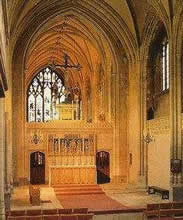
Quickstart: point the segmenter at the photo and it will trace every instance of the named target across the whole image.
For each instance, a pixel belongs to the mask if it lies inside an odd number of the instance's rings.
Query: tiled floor
[[[153,195],[149,195],[143,190],[125,190],[120,188],[120,186],[114,186],[110,187],[102,186],[107,195],[113,199],[117,201],[123,205],[129,207],[140,208],[145,207],[147,203],[155,203],[168,202],[168,200],[162,200],[160,195],[155,194]],[[40,206],[32,206],[29,201],[29,195],[28,186],[24,186],[20,187],[15,187],[11,198],[11,205],[10,205],[12,210],[25,209],[31,209],[40,207]],[[59,201],[57,199],[54,192],[53,188],[45,186],[44,187],[40,186],[41,191],[40,189],[41,199],[41,208],[45,209],[58,208],[63,208]]]
[[[40,185],[40,191],[41,205],[39,206],[32,206],[29,201],[29,191],[28,186],[22,186],[20,187],[15,187],[11,198],[11,205],[10,203],[11,210],[28,209],[36,209],[41,207],[43,209],[62,208],[62,206],[58,200],[57,199],[54,192],[53,188],[44,186],[45,187],[41,187]]]
[[[118,192],[112,191],[114,192],[106,192],[107,195],[112,198],[126,206],[131,207],[146,207],[146,204],[149,203],[154,203],[169,202],[169,200],[162,200],[160,196],[156,194],[154,195],[147,195],[149,194],[144,191],[128,192]]]
[[[114,199],[119,202],[125,206],[132,207],[138,207],[143,208],[141,207],[146,207],[147,203],[154,203],[169,202],[169,200],[163,200],[161,199],[161,195],[157,194],[153,194],[149,195],[146,191],[145,189],[136,189],[132,188],[130,189],[125,189],[122,187],[109,184],[107,185],[103,184],[102,187],[106,194],[107,195],[113,199]]]

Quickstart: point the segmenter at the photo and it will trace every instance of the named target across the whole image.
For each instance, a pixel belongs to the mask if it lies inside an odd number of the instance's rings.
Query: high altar
[[[48,147],[49,165],[50,163],[49,170],[49,181],[50,185],[69,184],[96,184],[96,177],[95,154],[96,149],[95,144],[95,139],[94,135],[84,136],[83,134],[82,136],[73,134],[61,136],[48,135]]]

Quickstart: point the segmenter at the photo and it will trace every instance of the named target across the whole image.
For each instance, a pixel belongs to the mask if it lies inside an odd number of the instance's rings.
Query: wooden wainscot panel
[[[86,166],[80,167],[70,167],[66,166],[64,167],[50,167],[50,171],[51,173],[50,178],[51,178],[50,182],[53,187],[53,185],[68,184],[96,184],[96,167],[94,166],[90,167]]]

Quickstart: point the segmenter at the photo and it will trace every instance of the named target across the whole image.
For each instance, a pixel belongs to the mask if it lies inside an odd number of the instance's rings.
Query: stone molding
[[[152,120],[147,121],[147,131],[148,129],[151,135],[156,135],[169,134],[170,132],[170,126],[169,117],[162,117],[160,118],[159,118]]]
[[[52,121],[54,122],[40,123],[27,123],[25,124],[25,128],[30,129],[35,129],[39,128],[42,129],[42,128],[47,129],[57,129],[59,128],[60,130],[67,129],[65,130],[76,129],[85,129],[83,130],[90,129],[109,129],[109,130],[113,129],[113,125],[107,122],[97,123],[88,123],[84,121],[71,122],[57,121]]]

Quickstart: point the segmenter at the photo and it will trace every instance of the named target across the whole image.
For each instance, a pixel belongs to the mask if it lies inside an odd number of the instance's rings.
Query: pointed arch
[[[54,107],[54,103],[60,104],[61,103],[65,101],[65,95],[64,90],[65,92],[64,82],[63,78],[57,73],[50,68],[46,67],[36,74],[30,83],[27,90],[27,121],[30,122],[46,122],[52,119],[56,119],[58,116],[55,108]]]

